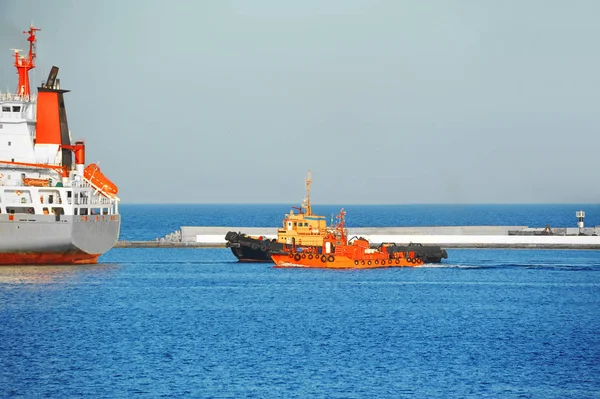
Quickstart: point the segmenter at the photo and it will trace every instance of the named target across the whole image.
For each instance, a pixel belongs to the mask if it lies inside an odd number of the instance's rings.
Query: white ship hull
[[[120,228],[120,215],[97,215],[88,216],[86,221],[84,216],[50,215],[38,215],[17,214],[13,215],[0,215],[0,265],[31,264],[60,264],[83,263],[96,263],[99,256],[112,248],[118,239]]]

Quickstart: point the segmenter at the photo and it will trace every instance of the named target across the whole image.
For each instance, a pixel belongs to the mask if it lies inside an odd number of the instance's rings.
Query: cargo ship
[[[328,230],[320,246],[286,247],[279,253],[272,252],[271,256],[277,267],[325,268],[334,269],[366,269],[390,267],[411,267],[423,265],[425,262],[413,252],[389,251],[390,245],[384,244],[372,249],[370,244],[366,239],[359,237],[348,238],[348,233],[345,227],[345,212],[343,208],[338,215],[336,225]]]
[[[323,239],[328,233],[327,224],[325,216],[315,215],[312,211],[310,196],[311,176],[310,170],[305,182],[306,190],[306,195],[300,207],[292,207],[289,213],[284,216],[282,227],[277,230],[277,238],[271,239],[261,236],[251,236],[240,232],[230,231],[225,235],[226,245],[240,262],[272,262],[271,253],[281,253],[286,247],[317,247],[322,245]],[[386,246],[390,252],[415,252],[425,263],[439,263],[448,256],[446,250],[436,245],[422,245],[418,243],[413,243],[406,245],[399,245],[389,242]],[[375,243],[374,247],[379,246]]]
[[[68,91],[61,88],[57,66],[52,67],[46,81],[33,93],[30,88],[29,71],[35,68],[37,33],[41,29],[31,26],[26,33],[29,47],[28,54],[22,55],[20,50],[14,50],[14,65],[17,69],[18,83],[15,92],[0,93],[0,265],[39,264],[81,264],[96,263],[100,255],[111,249],[119,237],[121,221],[119,208],[118,187],[101,172],[97,164],[85,164],[85,143],[82,139],[71,142],[71,133],[68,127],[64,96]]]

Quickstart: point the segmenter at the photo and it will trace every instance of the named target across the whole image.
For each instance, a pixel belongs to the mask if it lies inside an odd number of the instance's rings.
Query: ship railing
[[[114,201],[112,199],[101,196],[102,197],[82,198],[75,198],[74,203],[77,205],[112,205]]]
[[[87,189],[91,188],[91,185],[89,183],[82,181],[73,181],[71,185],[74,188],[87,188]]]
[[[16,95],[9,92],[5,92],[7,93],[0,93],[0,101],[11,101],[30,102],[34,102],[38,99],[36,94],[32,94],[28,96],[26,96]]]

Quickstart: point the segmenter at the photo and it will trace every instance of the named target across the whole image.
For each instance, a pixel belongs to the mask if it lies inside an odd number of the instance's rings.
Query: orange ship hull
[[[13,265],[53,264],[56,265],[79,264],[96,264],[100,255],[98,254],[89,254],[82,252],[74,252],[72,253],[4,253],[0,254],[0,266]]]
[[[423,265],[422,259],[410,259],[405,258],[393,259],[380,259],[376,256],[357,259],[353,259],[343,255],[329,254],[300,254],[286,253],[284,254],[271,254],[271,257],[275,263],[275,267],[283,268],[288,267],[315,268],[344,269],[367,269],[397,267],[413,267]]]

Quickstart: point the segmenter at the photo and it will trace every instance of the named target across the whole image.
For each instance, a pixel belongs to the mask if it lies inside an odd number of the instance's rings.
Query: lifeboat
[[[23,182],[24,186],[43,187],[48,187],[49,185],[49,180],[48,178],[44,179],[40,178],[23,178]]]
[[[347,232],[344,225],[345,211],[342,209],[337,218],[338,222],[334,228],[329,230],[328,234],[323,240],[323,245],[319,247],[299,247],[270,254],[277,267],[329,268],[334,269],[367,269],[389,267],[409,267],[420,266],[424,264],[424,260],[412,251],[408,252],[388,252],[388,248],[385,244],[377,248],[371,248],[368,240],[360,238],[347,239]]]
[[[99,189],[106,194],[112,197],[115,197],[118,191],[117,186],[113,183],[101,172],[99,167],[95,164],[89,164],[84,170],[84,178],[90,182],[94,186]]]

